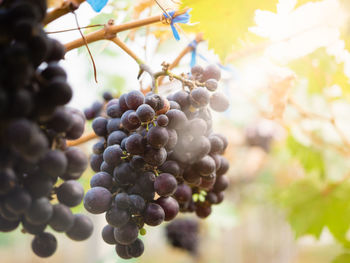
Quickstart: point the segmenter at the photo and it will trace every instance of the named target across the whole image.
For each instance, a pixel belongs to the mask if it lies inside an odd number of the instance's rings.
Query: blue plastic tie
[[[188,46],[192,48],[191,56],[190,67],[193,68],[196,64],[197,48],[197,44],[198,44],[196,40],[193,40]]]
[[[165,18],[171,19],[170,25],[175,39],[178,41],[180,40],[180,36],[174,24],[176,23],[180,23],[185,24],[189,22],[190,20],[190,16],[189,12],[192,10],[190,8],[186,13],[179,15],[175,17],[173,17],[175,13],[175,11],[172,11],[168,13],[170,17],[165,13],[164,14]]]
[[[105,7],[108,1],[109,0],[87,0],[87,1],[93,9],[96,12],[100,12],[103,8],[104,7]]]

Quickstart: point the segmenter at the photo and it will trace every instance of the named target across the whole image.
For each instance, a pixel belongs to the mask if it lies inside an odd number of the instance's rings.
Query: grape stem
[[[73,140],[68,140],[67,142],[67,146],[76,146],[84,143],[96,138],[98,138],[98,137],[94,132],[90,132],[90,133],[85,134],[81,137],[79,139]]]
[[[51,11],[47,13],[43,22],[44,25],[46,25],[59,18],[62,16],[67,14],[74,10],[78,9],[81,3],[85,2],[85,0],[64,0],[60,7],[55,8]]]
[[[108,24],[103,28],[97,31],[91,33],[85,36],[87,43],[91,43],[97,41],[115,38],[117,33],[151,24],[159,22],[164,22],[162,23],[170,24],[171,20],[167,19],[163,14],[150,17],[133,21],[118,25],[110,25]],[[81,47],[84,43],[84,39],[80,38],[65,44],[66,52]],[[175,17],[185,13],[189,10],[187,9],[176,11],[173,17]]]
[[[180,62],[185,55],[193,51],[194,47],[190,45],[187,45],[179,54],[169,66],[169,70],[171,70],[179,65]],[[203,38],[203,33],[198,33],[195,38],[194,40],[197,44],[205,40]],[[163,83],[164,77],[165,76],[161,76],[158,82],[160,86]]]

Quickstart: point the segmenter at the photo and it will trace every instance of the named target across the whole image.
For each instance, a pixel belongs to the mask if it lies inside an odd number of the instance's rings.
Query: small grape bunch
[[[181,249],[188,252],[193,255],[196,255],[198,251],[199,241],[199,225],[197,220],[191,219],[186,218],[184,219],[176,219],[169,223],[166,227],[166,237],[168,241],[173,247]]]
[[[107,223],[102,232],[102,238],[106,243],[115,245],[116,252],[120,257],[127,259],[141,256],[144,250],[144,244],[139,238],[139,234],[143,235],[146,231],[144,226],[158,226],[164,221],[172,221],[179,212],[195,212],[200,219],[210,215],[212,205],[221,203],[224,197],[224,191],[228,185],[228,178],[224,175],[229,167],[228,161],[222,156],[228,144],[227,138],[213,131],[210,107],[219,111],[227,110],[228,104],[227,98],[216,92],[211,95],[205,83],[214,83],[220,79],[220,71],[213,65],[201,71],[193,82],[194,84],[165,98],[151,92],[145,95],[138,91],[134,90],[122,95],[117,99],[110,99],[106,105],[106,112],[92,121],[92,128],[100,140],[94,144],[90,162],[91,167],[96,173],[90,180],[91,189],[85,194],[84,205],[87,211],[94,214],[104,213]],[[213,91],[213,84],[208,85]]]

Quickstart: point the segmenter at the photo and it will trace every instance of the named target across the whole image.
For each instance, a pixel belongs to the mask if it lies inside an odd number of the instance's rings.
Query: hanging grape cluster
[[[93,228],[91,220],[86,216],[79,214],[73,215],[70,208],[78,205],[83,199],[84,189],[77,181],[88,165],[88,161],[85,155],[79,148],[66,146],[66,139],[78,139],[84,131],[85,118],[82,113],[72,108],[65,106],[70,100],[72,96],[72,90],[67,81],[66,72],[56,63],[64,57],[64,46],[57,41],[48,37],[43,30],[42,22],[46,13],[46,0],[14,0],[12,1],[0,1],[0,187],[0,232],[14,231],[20,225],[24,233],[33,234],[32,249],[37,256],[44,257],[52,256],[57,247],[57,241],[54,235],[45,230],[49,225],[55,232],[65,232],[68,237],[74,240],[84,240],[90,236]]]
[[[144,251],[143,242],[138,238],[139,234],[145,234],[144,225],[155,226],[175,218],[178,212],[195,212],[200,219],[210,215],[212,205],[221,203],[224,197],[224,191],[228,185],[228,178],[224,175],[229,167],[228,161],[222,156],[228,144],[226,137],[213,131],[210,108],[221,113],[229,107],[228,99],[221,93],[216,91],[221,75],[220,70],[213,64],[204,69],[198,65],[194,67],[188,80],[193,84],[165,98],[151,92],[144,96],[140,91],[134,90],[122,95],[117,99],[110,99],[106,106],[106,116],[99,116],[92,121],[92,129],[102,139],[94,145],[90,163],[92,168],[96,173],[91,180],[91,189],[85,194],[84,205],[87,211],[94,214],[104,213],[107,223],[102,232],[102,237],[106,243],[115,245],[117,254],[124,259],[139,257]],[[89,117],[100,115],[100,107],[93,106],[84,113]]]
[[[185,219],[176,219],[170,222],[166,227],[166,237],[168,241],[173,247],[181,249],[186,251],[193,255],[196,255],[198,251],[199,239],[199,225],[197,220],[187,218]]]

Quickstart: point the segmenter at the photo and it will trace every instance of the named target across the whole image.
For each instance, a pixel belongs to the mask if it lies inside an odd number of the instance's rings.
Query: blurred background
[[[226,135],[230,143],[225,155],[230,161],[230,185],[223,203],[213,208],[213,212],[207,220],[200,220],[194,215],[181,214],[177,218],[190,218],[198,223],[198,251],[194,254],[171,246],[166,238],[166,223],[154,228],[147,226],[147,235],[142,237],[145,242],[145,254],[141,257],[127,262],[208,263],[349,263],[350,189],[349,179],[350,165],[350,86],[350,29],[349,24],[350,5],[348,0],[244,0],[185,0],[181,3],[170,0],[157,1],[166,10],[191,7],[191,24],[179,26],[181,41],[175,41],[169,26],[160,23],[121,33],[118,37],[152,68],[159,70],[163,61],[171,63],[195,38],[198,33],[203,33],[204,40],[196,46],[196,63],[204,66],[214,63],[222,68],[222,78],[219,89],[229,97],[231,105],[228,111],[221,114],[214,113],[214,130]],[[148,87],[150,80],[145,76],[137,80],[139,65],[117,46],[106,41],[89,44],[96,66],[98,83],[95,82],[92,63],[85,47],[68,52],[62,65],[67,71],[74,93],[71,105],[83,110],[101,98],[103,91],[109,91],[117,96],[123,92]],[[86,242],[73,242],[63,235],[56,234],[59,243],[57,252],[49,259],[39,259],[30,251],[31,237],[18,231],[0,234],[0,263],[25,262],[78,262],[93,263],[126,262],[115,255],[114,247],[104,243],[100,234],[105,222],[104,215],[90,216],[95,224],[93,236]],[[84,2],[76,12],[81,26],[107,23],[108,19],[114,19],[116,24],[160,14],[161,10],[154,0],[110,0],[101,13],[96,13]],[[47,26],[46,31],[53,37],[67,43],[80,37],[78,31],[59,33],[53,32],[77,27],[73,16],[68,14]],[[172,71],[180,74],[189,72],[193,55],[191,49]],[[166,94],[182,87],[175,81],[165,80],[159,93]],[[81,180],[87,191],[93,171],[87,170]],[[87,154],[91,153],[92,141],[81,146]],[[86,213],[81,206],[74,211]],[[99,28],[83,30],[87,34]],[[63,1],[52,1],[53,7]],[[85,130],[92,130],[89,122]]]

